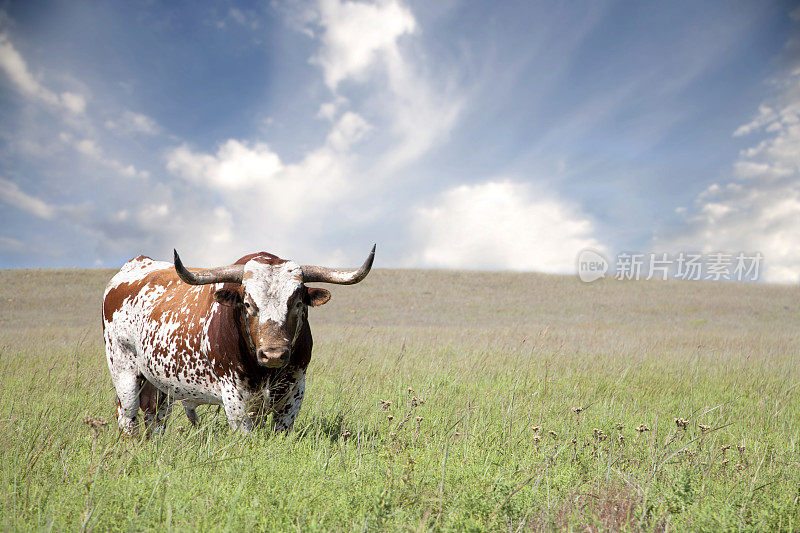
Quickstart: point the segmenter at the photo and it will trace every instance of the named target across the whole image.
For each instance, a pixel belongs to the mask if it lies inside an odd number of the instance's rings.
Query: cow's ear
[[[232,307],[239,307],[243,304],[241,294],[237,291],[226,289],[219,289],[214,294],[214,299],[220,304]]]
[[[306,304],[315,307],[320,306],[328,302],[331,298],[331,294],[328,290],[320,288],[308,288],[305,301]]]

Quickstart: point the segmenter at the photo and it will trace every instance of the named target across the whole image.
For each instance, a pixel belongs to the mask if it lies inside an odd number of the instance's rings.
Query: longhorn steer
[[[253,415],[253,409],[264,415],[273,413],[272,427],[277,430],[290,430],[302,403],[305,387],[305,372],[311,358],[312,336],[308,321],[308,306],[321,306],[331,298],[328,290],[305,286],[310,282],[352,284],[360,282],[370,272],[375,252],[374,248],[359,270],[343,271],[323,267],[300,265],[265,252],[247,255],[230,266],[207,269],[186,269],[175,251],[174,265],[141,256],[130,261],[108,282],[103,299],[103,327],[108,365],[116,392],[118,422],[122,431],[133,435],[137,430],[137,416],[140,406],[144,412],[146,424],[160,430],[170,412],[173,400],[183,400],[188,418],[194,424],[198,420],[194,409],[201,404],[222,404],[231,427],[248,433],[258,418]]]

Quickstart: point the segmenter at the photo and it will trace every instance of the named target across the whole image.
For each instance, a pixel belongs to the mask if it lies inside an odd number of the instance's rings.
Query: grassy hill
[[[696,282],[621,282],[610,279],[584,285],[574,277],[535,274],[377,270],[357,286],[332,288],[332,302],[309,313],[315,344],[303,408],[289,437],[259,431],[247,438],[231,432],[217,407],[200,407],[201,427],[191,429],[181,409],[175,409],[165,436],[148,440],[125,440],[116,429],[112,386],[106,366],[100,327],[100,297],[111,270],[0,270],[0,487],[0,529],[160,530],[165,529],[304,530],[474,530],[576,529],[787,530],[800,528],[800,287]]]

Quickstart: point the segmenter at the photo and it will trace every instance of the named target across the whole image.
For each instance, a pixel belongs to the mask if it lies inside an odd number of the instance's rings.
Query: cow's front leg
[[[239,430],[246,434],[251,432],[253,428],[253,422],[248,413],[247,404],[240,392],[233,387],[223,388],[222,399],[223,407],[225,411],[229,424],[232,429]]]
[[[302,404],[305,390],[305,373],[302,369],[288,374],[281,381],[269,394],[274,398],[271,409],[273,414],[272,427],[273,431],[287,431],[292,429],[296,417]]]

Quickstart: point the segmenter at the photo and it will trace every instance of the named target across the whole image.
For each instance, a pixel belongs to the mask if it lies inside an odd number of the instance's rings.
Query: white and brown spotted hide
[[[222,404],[231,426],[248,433],[260,417],[254,416],[255,411],[273,414],[273,427],[278,430],[290,430],[300,408],[305,390],[305,372],[311,358],[312,336],[307,320],[309,305],[321,305],[330,297],[326,290],[305,288],[300,265],[263,252],[242,257],[236,264],[243,265],[243,283],[217,283],[193,285],[181,281],[171,263],[157,261],[141,256],[128,262],[111,280],[105,291],[102,311],[107,360],[117,396],[118,421],[121,429],[128,434],[137,432],[137,414],[141,407],[147,424],[161,430],[174,400],[183,400],[189,420],[196,424],[195,406],[202,404]]]

